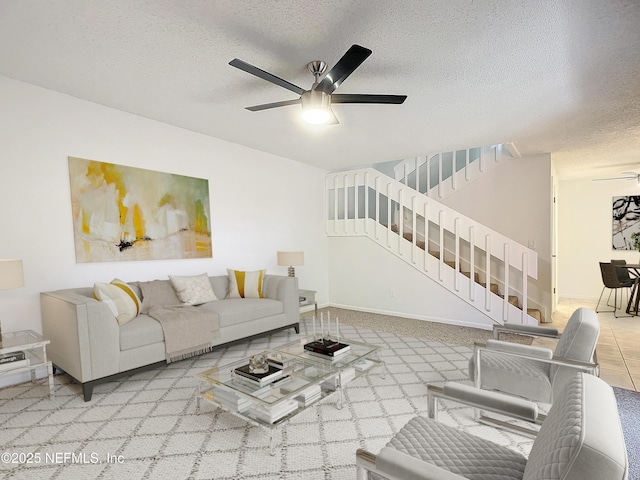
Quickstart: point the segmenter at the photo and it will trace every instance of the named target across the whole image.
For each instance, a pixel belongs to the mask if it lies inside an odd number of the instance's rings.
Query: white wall
[[[618,196],[640,195],[640,187],[633,181],[601,181],[595,182],[590,179],[559,181],[558,186],[558,292],[561,297],[597,300],[603,286],[598,262],[608,262],[612,259],[623,259],[630,263],[640,263],[640,252],[634,251],[612,250],[612,197]]]
[[[116,276],[126,281],[166,279],[168,274],[226,274],[226,268],[251,269],[267,268],[268,273],[287,275],[287,269],[276,265],[276,250],[304,250],[306,265],[295,268],[302,288],[317,290],[319,304],[328,303],[327,241],[324,234],[323,209],[324,171],[289,160],[143,118],[9,79],[0,76],[0,129],[2,136],[0,143],[0,258],[21,258],[24,262],[26,287],[0,291],[0,321],[5,332],[26,329],[41,331],[39,292],[57,289],[92,285],[98,281],[109,282]],[[213,259],[77,264],[75,260],[67,156],[71,156],[209,179]]]
[[[466,326],[490,329],[493,322],[486,316],[402,260],[398,258],[367,237],[329,237],[330,277],[330,296],[332,305],[344,308]]]

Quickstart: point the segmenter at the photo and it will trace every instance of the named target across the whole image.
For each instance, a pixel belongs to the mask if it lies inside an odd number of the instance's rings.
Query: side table
[[[45,339],[39,334],[31,330],[25,330],[9,333],[2,333],[2,340],[0,343],[0,357],[9,356],[20,352],[24,352],[26,361],[19,361],[8,363],[0,364],[0,376],[19,373],[26,371],[30,371],[32,383],[36,383],[36,369],[41,366],[46,366],[48,374],[49,395],[51,399],[54,395],[53,369],[51,361],[47,359],[46,346],[51,342]],[[17,363],[14,369],[11,363]]]
[[[308,290],[299,290],[299,299],[300,307],[311,305],[314,305],[314,314],[317,319],[318,304],[315,298],[316,291]]]

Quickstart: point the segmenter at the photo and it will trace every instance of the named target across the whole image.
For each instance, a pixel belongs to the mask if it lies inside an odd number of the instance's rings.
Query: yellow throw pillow
[[[263,281],[265,270],[251,271],[251,272],[227,269],[229,277],[229,293],[227,298],[264,298],[262,293]]]
[[[170,280],[180,299],[184,304],[193,305],[198,305],[218,300],[214,292],[207,273],[196,276],[175,276],[169,275]]]
[[[118,323],[122,325],[130,321],[138,315],[140,306],[140,300],[132,288],[124,282],[118,279],[114,279],[111,283],[94,283],[94,298],[107,304],[111,310]]]

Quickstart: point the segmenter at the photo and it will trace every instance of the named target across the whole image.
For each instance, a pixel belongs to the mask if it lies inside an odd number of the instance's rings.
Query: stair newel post
[[[443,279],[443,275],[445,255],[444,242],[444,224],[445,214],[444,210],[439,210],[439,226],[438,224],[439,231],[439,253],[440,251],[439,260],[439,279],[442,283]]]
[[[416,211],[417,207],[416,202],[417,204],[417,199],[416,195],[413,195],[411,200],[412,222],[412,262],[415,266],[416,262],[416,258],[417,236],[417,213]]]
[[[348,176],[346,173],[343,177],[343,192],[344,202],[343,206],[344,212],[343,211],[344,216],[343,221],[344,219],[343,226],[344,234],[347,234],[348,212],[349,212],[348,205]]]
[[[485,308],[487,311],[491,311],[491,293],[490,289],[491,277],[491,270],[490,266],[491,260],[491,238],[490,234],[486,234],[485,239]]]
[[[522,324],[528,324],[527,318],[528,314],[528,268],[529,262],[528,258],[528,254],[525,250],[522,255]]]
[[[469,228],[470,261],[470,274],[469,279],[470,291],[470,300],[475,302],[475,229],[472,224]]]
[[[387,184],[387,248],[391,248],[391,244],[392,222],[392,212],[391,189],[391,184],[389,181]]]
[[[426,180],[425,195],[429,196],[430,187],[431,189],[430,182],[431,184],[430,177],[431,179],[430,159],[428,153],[426,156],[425,169],[426,167]]]
[[[407,162],[405,161],[403,161],[403,183],[406,185],[408,185],[408,179],[407,166]]]
[[[429,271],[428,263],[429,251],[429,202],[425,200],[423,213],[424,215],[424,241],[425,245],[424,252],[424,271],[427,272]]]
[[[325,178],[324,200],[325,212],[325,234],[329,235],[329,208],[328,201],[329,193],[328,195],[329,189],[329,179],[328,174]]]
[[[470,153],[470,149],[468,148],[466,149],[465,168],[465,181],[468,182],[469,180],[469,171]]]
[[[443,177],[442,173],[443,161],[443,157],[441,153],[438,156],[438,194],[439,198],[442,198],[442,187]]]
[[[364,172],[364,181],[363,179],[364,185],[364,232],[368,237],[369,231],[368,227],[369,213],[369,184],[368,180],[369,176],[369,171]]]
[[[358,176],[358,172],[355,172],[353,176],[354,194],[354,223],[353,228],[355,234],[358,234],[359,207],[359,193]]]
[[[415,181],[414,183],[415,189],[418,193],[419,191],[419,156],[415,156]]]
[[[380,177],[376,176],[374,180],[375,202],[375,225],[374,223],[375,231],[375,237],[378,242],[380,239],[378,234],[379,230],[380,220]]]
[[[460,252],[459,229],[459,217],[454,218],[454,239],[455,259],[454,288],[458,293],[460,289],[460,273],[461,269],[460,258]]]
[[[333,184],[334,188],[333,203],[334,201],[333,209],[334,207],[334,234],[338,235],[337,234],[338,212],[338,176],[334,174],[334,180]]]
[[[404,201],[403,199],[404,189],[400,187],[398,194],[398,235],[399,235],[397,247],[398,256],[403,257],[402,249],[404,236]]]
[[[509,244],[505,242],[504,247],[504,285],[503,320],[508,322],[509,312],[509,298],[510,286],[509,282],[510,266],[510,257]]]

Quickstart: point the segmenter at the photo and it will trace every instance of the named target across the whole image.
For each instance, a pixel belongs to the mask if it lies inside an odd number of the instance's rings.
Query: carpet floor
[[[277,427],[275,456],[269,455],[269,432],[223,410],[204,403],[200,412],[196,411],[194,392],[198,383],[195,373],[292,341],[297,337],[292,330],[283,331],[96,387],[92,402],[84,402],[78,385],[65,375],[55,376],[55,399],[48,399],[45,385],[20,384],[0,390],[0,451],[5,453],[0,464],[0,477],[8,479],[132,479],[343,480],[355,478],[355,450],[362,447],[376,454],[402,426],[415,415],[427,415],[426,383],[442,384],[446,381],[466,381],[470,346],[459,344],[460,335],[447,342],[348,324],[341,317],[341,330],[344,337],[380,345],[385,366],[353,381],[345,388],[345,407],[337,410],[335,396],[327,397]],[[476,423],[471,408],[441,402],[439,421],[527,454],[533,440]],[[302,332],[311,332],[310,322],[302,322]]]
[[[613,387],[614,392],[617,400],[628,455],[629,465],[629,473],[628,480],[640,480],[640,393],[617,387]]]

